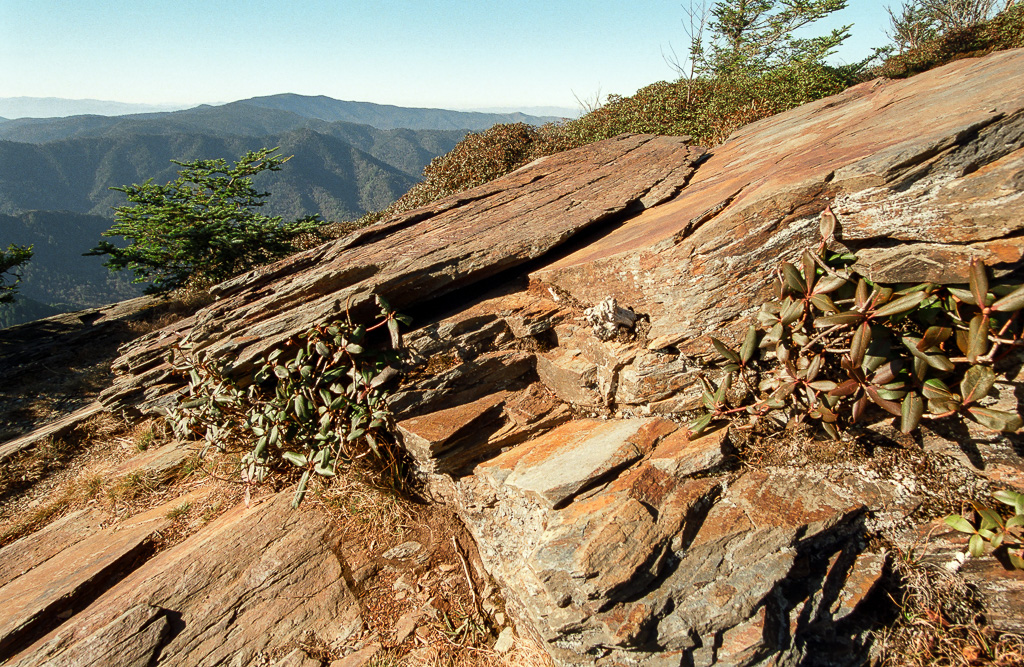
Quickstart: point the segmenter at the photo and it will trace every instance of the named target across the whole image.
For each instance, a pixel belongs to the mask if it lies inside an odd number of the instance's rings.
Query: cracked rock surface
[[[345,311],[365,313],[375,292],[416,316],[406,377],[391,399],[399,437],[432,499],[449,504],[466,525],[519,633],[536,637],[558,665],[674,667],[685,665],[862,665],[892,556],[868,541],[868,533],[910,540],[930,518],[921,509],[958,486],[997,483],[1024,491],[1021,436],[927,431],[907,448],[886,424],[875,425],[875,438],[905,454],[818,461],[799,455],[741,467],[735,454],[742,435],[724,428],[693,439],[682,423],[701,398],[698,377],[713,352],[708,334],[735,341],[766,297],[775,266],[817,240],[819,214],[830,204],[843,225],[838,241],[857,253],[868,276],[885,281],[965,282],[969,261],[980,257],[1001,276],[1020,270],[1024,247],[1024,50],[956,62],[905,81],[874,81],[740,129],[723,145],[705,151],[680,138],[625,135],[538,161],[500,179],[223,283],[214,302],[195,315],[124,347],[114,385],[102,396],[106,408],[151,413],[173,401],[182,381],[170,375],[163,355],[183,339],[240,371],[286,338]],[[289,512],[283,499],[228,515],[213,529],[152,559],[25,653],[20,664],[101,664],[116,652],[134,664],[218,664],[310,627],[344,637],[356,610],[324,524]],[[1017,580],[998,581],[980,560],[964,570],[979,581],[1002,628],[1020,627]],[[597,337],[585,310],[610,302],[613,326]],[[945,487],[914,476],[929,466],[944,475]],[[999,399],[1016,403],[1021,377],[1015,377]],[[629,325],[614,318],[615,308],[633,314]]]

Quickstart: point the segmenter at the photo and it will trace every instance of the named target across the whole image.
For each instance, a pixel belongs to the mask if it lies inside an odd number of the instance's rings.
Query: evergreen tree
[[[845,7],[845,0],[721,0],[712,6],[708,23],[710,38],[708,44],[702,43],[703,35],[698,31],[690,48],[696,75],[708,77],[759,76],[779,68],[797,65],[821,65],[826,57],[849,36],[849,25],[832,30],[830,34],[808,38],[795,38],[793,32]]]
[[[135,273],[135,282],[150,282],[147,293],[163,293],[186,286],[215,283],[254,267],[286,256],[296,250],[294,243],[299,235],[314,234],[323,222],[315,215],[285,223],[280,216],[269,217],[258,212],[270,193],[257,191],[252,185],[252,176],[264,171],[278,171],[288,159],[274,154],[278,149],[263,149],[243,155],[232,167],[223,159],[173,162],[182,167],[177,178],[165,185],[152,184],[152,179],[145,182],[112,189],[125,194],[130,205],[115,207],[115,224],[103,236],[122,236],[131,243],[123,248],[103,240],[87,255],[110,255],[105,265],[113,271],[128,269]]]
[[[6,251],[0,249],[0,304],[14,302],[16,289],[21,277],[20,269],[30,260],[33,254],[32,246],[26,246],[11,244]]]

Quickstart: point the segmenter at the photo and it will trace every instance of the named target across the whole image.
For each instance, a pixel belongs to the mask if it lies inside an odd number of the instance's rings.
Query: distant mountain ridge
[[[262,212],[291,219],[316,212],[328,221],[353,220],[368,212],[385,208],[421,179],[423,168],[435,157],[449,152],[469,131],[486,129],[495,123],[520,122],[540,123],[552,119],[516,113],[503,114],[407,108],[288,94],[170,112],[140,113],[119,116],[83,115],[60,118],[19,118],[0,121],[0,248],[10,243],[36,244],[36,254],[25,273],[22,296],[37,302],[0,310],[0,326],[43,314],[48,304],[65,311],[119,300],[138,293],[138,287],[128,283],[131,275],[110,276],[100,258],[80,256],[100,241],[100,234],[112,225],[112,207],[126,203],[122,194],[109,188],[152,179],[160,184],[175,179],[179,167],[171,162],[216,158],[234,160],[248,151],[278,145],[281,155],[294,157],[279,172],[258,175],[254,184],[273,193]]]
[[[99,137],[76,137],[40,144],[0,141],[0,213],[12,214],[36,210],[61,210],[112,217],[111,207],[124,203],[124,196],[108,188],[153,179],[158,183],[173,180],[179,167],[171,162],[220,157],[231,159],[264,146],[279,146],[281,155],[294,156],[280,172],[260,175],[255,184],[274,193],[264,208],[270,214],[294,217],[317,212],[327,220],[349,220],[384,207],[405,193],[419,178],[420,172],[433,156],[450,150],[462,137],[463,132],[411,131],[403,130],[383,131],[340,123],[329,133],[303,128],[284,133],[249,136],[187,133],[147,134],[130,133]],[[0,229],[0,243],[6,237]]]
[[[29,143],[45,143],[73,137],[122,135],[126,133],[159,134],[191,132],[257,136],[306,128],[323,131],[323,124],[338,122],[366,125],[382,130],[404,129],[481,131],[499,123],[525,122],[536,125],[562,120],[556,117],[532,116],[520,113],[490,113],[412,108],[337,100],[328,97],[282,94],[237,101],[217,106],[203,105],[179,111],[155,113],[139,113],[119,116],[81,115],[58,118],[17,118],[0,124],[0,139]]]
[[[137,296],[142,292],[141,286],[130,283],[133,277],[130,272],[112,273],[103,266],[105,258],[95,256],[83,257],[82,254],[93,248],[103,232],[110,228],[110,219],[100,216],[79,214],[67,211],[31,211],[12,216],[0,214],[0,228],[4,246],[9,243],[33,246],[34,256],[23,268],[23,280],[18,289],[19,301],[33,301],[20,309],[26,312],[24,316],[47,316],[55,312],[40,309],[40,304],[51,304],[61,311],[97,306]],[[17,323],[4,308],[0,307],[0,326]]]
[[[369,125],[382,129],[406,128],[411,129],[459,129],[484,130],[498,123],[523,122],[536,125],[562,120],[558,117],[531,116],[520,112],[504,113],[491,113],[471,111],[456,111],[426,108],[412,108],[370,103],[338,100],[324,96],[304,96],[291,93],[251,98],[238,103],[270,109],[292,112],[304,117],[328,121],[342,121]]]
[[[138,113],[170,111],[186,108],[195,105],[175,104],[149,104],[129,103],[91,99],[72,99],[49,97],[14,97],[12,98],[0,98],[0,115],[10,118],[34,117],[32,118],[61,117],[86,114],[112,116]]]

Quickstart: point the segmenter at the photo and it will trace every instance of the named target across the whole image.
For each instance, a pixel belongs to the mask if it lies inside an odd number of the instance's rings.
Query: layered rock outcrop
[[[117,367],[121,375],[103,397],[107,408],[153,412],[173,401],[180,384],[164,360],[169,348],[183,339],[238,372],[290,336],[343,312],[365,313],[376,292],[417,318],[405,341],[411,356],[408,378],[392,399],[399,435],[435,500],[453,505],[476,540],[484,565],[503,591],[521,632],[540,638],[558,665],[857,664],[867,655],[876,597],[888,571],[887,554],[867,548],[867,534],[895,539],[927,518],[929,502],[966,485],[986,484],[985,457],[999,450],[999,483],[1020,484],[1021,439],[969,431],[963,444],[932,432],[900,453],[861,458],[842,451],[823,460],[738,465],[734,450],[743,434],[722,429],[693,439],[681,422],[699,400],[698,376],[711,352],[708,334],[735,339],[765,298],[776,266],[816,240],[820,212],[829,204],[842,220],[841,242],[858,254],[864,273],[880,281],[964,282],[970,260],[980,258],[1002,275],[1018,272],[1024,249],[1024,51],[1011,51],[956,63],[905,81],[875,81],[743,128],[713,151],[690,146],[684,138],[625,136],[546,158],[488,184],[218,285],[215,302],[191,318],[127,346]],[[81,643],[119,634],[121,627],[157,628],[154,616],[175,608],[173,594],[151,582],[117,604],[112,592],[65,629]],[[217,664],[216,649],[206,647],[203,625],[173,638],[199,664]],[[345,597],[316,590],[309,595],[344,617]],[[889,446],[902,444],[883,423],[876,431]],[[56,656],[63,640],[53,639],[37,655]],[[1001,399],[1013,402],[1020,385],[1006,384]],[[970,447],[967,464],[948,456]]]

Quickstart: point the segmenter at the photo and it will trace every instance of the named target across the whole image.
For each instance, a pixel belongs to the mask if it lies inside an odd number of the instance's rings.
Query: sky
[[[0,0],[0,97],[54,97],[168,105],[213,104],[285,92],[404,106],[461,109],[552,107],[575,108],[611,94],[629,95],[646,84],[678,77],[665,60],[674,51],[682,56],[689,42],[683,27],[689,0],[283,0]],[[870,54],[872,47],[886,44],[886,0],[848,0],[847,8],[820,23],[822,31],[853,22],[852,35],[835,58],[850,63]]]

